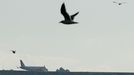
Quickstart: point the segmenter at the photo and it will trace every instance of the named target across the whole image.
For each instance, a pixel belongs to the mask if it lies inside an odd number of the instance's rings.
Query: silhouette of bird
[[[17,66],[16,66],[17,69],[21,68]]]
[[[61,11],[60,9],[62,15],[64,16],[64,20],[60,21],[60,23],[67,24],[77,24],[79,22],[75,22],[73,21],[75,16],[80,12],[78,12],[70,16],[67,12],[66,9],[64,2],[61,7]]]
[[[15,50],[11,50],[14,55],[16,52]]]
[[[113,1],[113,3],[115,3],[119,5],[125,4],[127,2],[117,2]]]

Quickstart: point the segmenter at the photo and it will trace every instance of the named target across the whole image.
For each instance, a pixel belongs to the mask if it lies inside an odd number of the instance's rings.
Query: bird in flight
[[[16,52],[15,50],[11,50],[14,55]]]
[[[75,22],[73,21],[75,16],[80,12],[78,12],[70,16],[67,12],[66,9],[65,4],[63,3],[60,10],[62,15],[63,15],[64,19],[65,20],[60,21],[60,23],[67,24],[77,24],[79,22]]]
[[[115,3],[119,5],[125,4],[127,2],[117,2],[113,1],[113,3]]]

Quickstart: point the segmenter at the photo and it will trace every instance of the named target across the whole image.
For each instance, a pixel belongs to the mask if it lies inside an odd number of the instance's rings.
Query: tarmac
[[[134,73],[128,72],[42,72],[28,71],[22,71],[8,70],[0,70],[0,75],[134,75]]]

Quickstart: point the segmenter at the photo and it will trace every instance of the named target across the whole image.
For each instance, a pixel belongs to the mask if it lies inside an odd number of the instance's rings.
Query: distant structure
[[[16,52],[15,50],[11,50],[14,55]]]
[[[75,22],[73,21],[75,16],[80,12],[78,12],[70,16],[67,12],[65,6],[64,2],[61,7],[61,11],[60,9],[62,15],[64,16],[64,20],[60,21],[60,23],[67,24],[77,24],[79,22]]]
[[[67,69],[65,70],[64,68],[60,67],[60,68],[55,71],[58,72],[71,72]]]
[[[119,5],[125,4],[127,2],[119,2],[113,1],[113,3],[115,3]]]
[[[27,66],[22,62],[24,61],[20,60],[20,64],[21,64],[20,68],[25,70],[28,71],[43,72],[48,72],[48,69],[44,66]]]

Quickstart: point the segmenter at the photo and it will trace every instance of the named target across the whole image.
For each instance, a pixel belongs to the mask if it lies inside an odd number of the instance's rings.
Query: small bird
[[[127,2],[117,2],[113,1],[113,3],[115,3],[119,5],[125,4]]]
[[[80,12],[78,12],[70,16],[66,11],[65,4],[63,3],[61,7],[61,11],[60,9],[62,15],[64,16],[64,20],[60,21],[60,23],[67,24],[77,24],[79,22],[75,22],[73,21],[75,16]]]
[[[15,50],[11,50],[14,55],[16,52]]]

